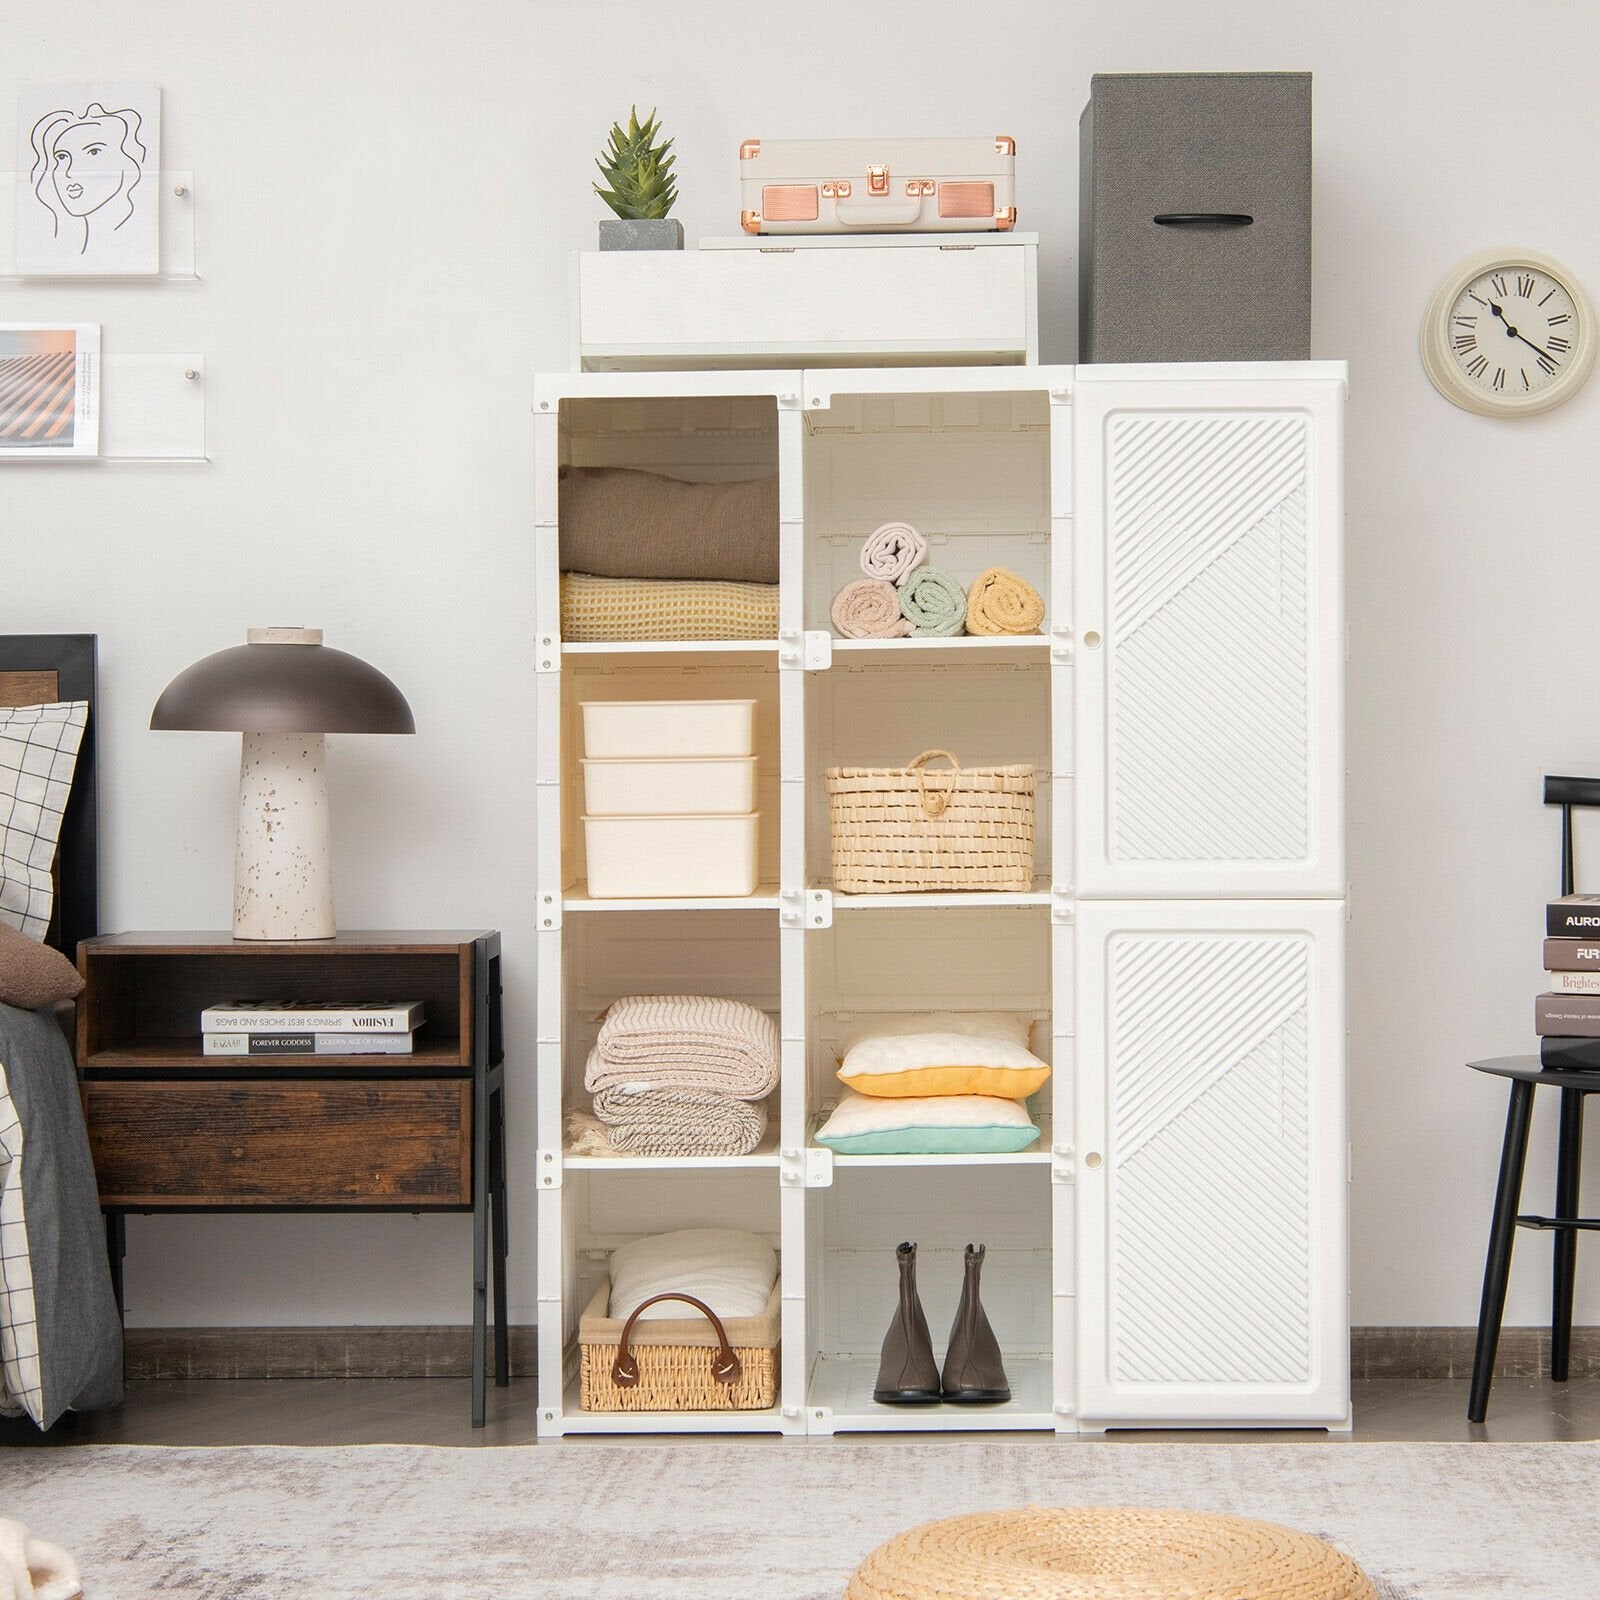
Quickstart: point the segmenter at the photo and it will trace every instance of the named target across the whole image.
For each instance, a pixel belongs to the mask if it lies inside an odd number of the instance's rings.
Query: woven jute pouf
[[[1270,1523],[1230,1516],[1146,1508],[1033,1508],[964,1515],[912,1528],[875,1549],[861,1564],[847,1587],[846,1600],[1376,1600],[1376,1588],[1355,1563],[1321,1539]]]

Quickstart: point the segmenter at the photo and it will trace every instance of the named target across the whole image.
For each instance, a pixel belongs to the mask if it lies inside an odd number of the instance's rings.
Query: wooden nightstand
[[[83,941],[77,955],[86,986],[78,1008],[78,1052],[85,1110],[120,1306],[127,1213],[235,1211],[471,1211],[473,1215],[473,1425],[484,1424],[489,1272],[492,1254],[496,1383],[508,1383],[505,1263],[507,1254],[505,1125],[499,934],[495,932],[341,932],[334,939],[285,944],[238,941],[221,932],[134,932]],[[233,999],[345,1003],[421,998],[426,1018],[412,1055],[209,1057],[202,1055],[200,1018],[203,1007]]]

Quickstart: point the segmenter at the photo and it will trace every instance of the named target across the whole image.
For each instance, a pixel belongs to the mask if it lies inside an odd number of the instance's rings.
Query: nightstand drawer
[[[87,1082],[82,1090],[102,1205],[146,1209],[242,1206],[417,1208],[472,1205],[472,1083],[464,1078],[394,1082],[332,1081]]]

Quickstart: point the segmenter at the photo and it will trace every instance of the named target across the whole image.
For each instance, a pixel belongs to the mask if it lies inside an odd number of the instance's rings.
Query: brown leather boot
[[[963,1288],[949,1339],[941,1380],[943,1400],[951,1403],[998,1403],[1012,1398],[999,1345],[980,1302],[980,1275],[986,1251],[985,1245],[966,1246]]]
[[[895,1250],[899,1271],[899,1304],[883,1343],[879,1370],[873,1398],[879,1404],[930,1404],[941,1399],[940,1376],[916,1282],[916,1244],[904,1241]]]

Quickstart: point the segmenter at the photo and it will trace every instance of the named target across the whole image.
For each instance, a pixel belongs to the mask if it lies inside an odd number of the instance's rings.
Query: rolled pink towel
[[[927,560],[928,548],[926,540],[911,525],[900,522],[890,522],[876,529],[865,541],[860,558],[861,571],[869,578],[881,579],[897,585],[902,584],[908,575]]]
[[[836,636],[849,639],[895,638],[908,636],[913,632],[912,624],[901,613],[899,593],[892,583],[876,578],[863,578],[845,585],[836,595],[832,603],[830,615]]]

